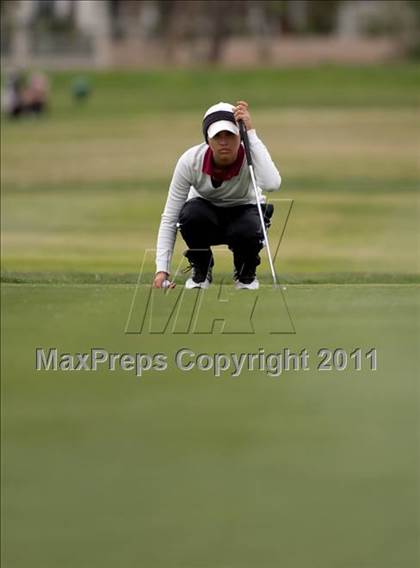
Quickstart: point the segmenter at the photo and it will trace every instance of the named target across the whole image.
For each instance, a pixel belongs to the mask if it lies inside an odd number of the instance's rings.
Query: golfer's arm
[[[190,169],[185,159],[181,157],[175,169],[173,177],[170,186],[168,196],[162,216],[158,233],[156,257],[156,272],[164,271],[170,274],[170,266],[176,238],[177,224],[180,212],[187,198],[191,184],[190,179]]]
[[[264,191],[275,191],[279,189],[281,184],[281,177],[279,172],[272,160],[270,155],[267,149],[263,143],[258,137],[255,130],[248,130],[248,135],[256,180],[259,187]]]

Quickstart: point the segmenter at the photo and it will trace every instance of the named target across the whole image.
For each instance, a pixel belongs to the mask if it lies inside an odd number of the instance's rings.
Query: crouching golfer
[[[259,285],[256,275],[256,269],[260,262],[259,252],[263,246],[263,233],[256,203],[256,195],[250,177],[237,124],[241,119],[247,128],[256,180],[260,191],[260,202],[264,203],[265,199],[260,190],[271,191],[279,189],[281,181],[280,175],[267,150],[253,128],[248,106],[245,101],[239,101],[236,106],[222,102],[210,107],[204,115],[203,126],[204,143],[192,147],[181,156],[176,166],[170,186],[158,233],[156,262],[157,270],[153,285],[158,288],[175,285],[168,282],[171,260],[178,226],[188,248],[185,254],[192,268],[192,275],[185,284],[186,288],[207,288],[212,280],[213,257],[211,245],[227,244],[233,255],[235,288],[257,289]]]

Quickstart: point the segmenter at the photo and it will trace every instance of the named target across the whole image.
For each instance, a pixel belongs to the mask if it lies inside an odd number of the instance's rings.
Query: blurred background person
[[[17,118],[26,115],[34,115],[39,116],[45,112],[47,108],[49,92],[49,84],[47,76],[39,71],[27,74],[23,71],[12,72],[6,80],[4,88],[2,92],[2,111],[11,118]]]
[[[24,113],[38,116],[44,113],[47,109],[49,89],[49,84],[46,75],[40,72],[35,72],[30,74],[28,82],[22,93],[23,109]]]

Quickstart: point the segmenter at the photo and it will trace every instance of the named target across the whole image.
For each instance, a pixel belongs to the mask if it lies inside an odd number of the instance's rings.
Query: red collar
[[[243,163],[245,153],[242,143],[239,148],[237,157],[235,161],[229,167],[225,168],[220,168],[215,165],[213,158],[213,154],[211,149],[209,146],[204,156],[202,168],[203,173],[205,173],[214,178],[220,181],[226,181],[239,174]]]

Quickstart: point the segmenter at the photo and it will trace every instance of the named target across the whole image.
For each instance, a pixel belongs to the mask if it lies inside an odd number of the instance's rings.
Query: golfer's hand
[[[247,131],[253,129],[252,123],[251,116],[248,109],[248,103],[245,101],[237,101],[237,105],[234,111],[234,116],[236,121],[242,120],[245,125]]]
[[[154,278],[153,285],[154,288],[173,288],[176,286],[175,283],[171,282],[167,287],[163,283],[168,281],[169,274],[166,272],[157,272]]]

